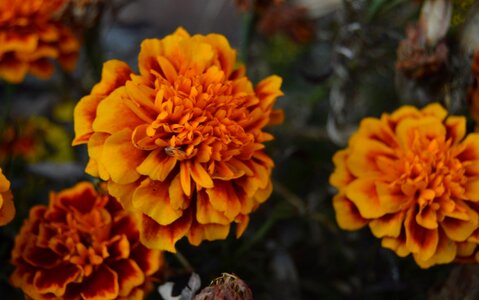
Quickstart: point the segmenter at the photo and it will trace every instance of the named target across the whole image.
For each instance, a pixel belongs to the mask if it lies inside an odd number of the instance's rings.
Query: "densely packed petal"
[[[19,234],[16,238],[12,256],[12,263],[16,267],[10,278],[11,284],[22,289],[28,299],[143,299],[145,295],[152,287],[152,275],[163,268],[163,256],[160,251],[147,249],[140,243],[137,220],[121,208],[120,204],[113,198],[96,191],[91,183],[81,182],[73,187],[57,193],[51,193],[49,206],[39,205],[33,207]]]
[[[0,78],[13,83],[20,83],[28,73],[43,79],[49,78],[53,72],[52,60],[58,60],[62,67],[67,70],[73,70],[78,55],[79,43],[71,29],[56,20],[56,14],[64,4],[65,0],[0,0]]]
[[[402,107],[391,114],[384,114],[379,118],[367,118],[362,121],[358,130],[351,138],[347,148],[336,153],[333,160],[336,168],[330,179],[330,183],[339,190],[333,201],[339,227],[349,230],[355,230],[368,225],[374,235],[382,240],[382,246],[394,250],[400,257],[412,254],[419,265],[425,268],[435,264],[450,263],[460,252],[461,244],[474,239],[473,235],[479,227],[479,144],[479,134],[473,133],[466,136],[466,118],[457,116],[447,116],[447,111],[438,104],[432,104],[420,110],[409,106]]]
[[[85,171],[108,182],[108,191],[120,200],[126,209],[141,214],[141,241],[149,247],[175,251],[175,243],[185,235],[194,246],[205,240],[225,239],[232,223],[237,223],[237,236],[241,235],[248,223],[248,215],[267,199],[272,191],[271,174],[273,162],[265,152],[263,143],[272,139],[263,129],[267,124],[281,122],[282,114],[272,108],[280,92],[281,79],[276,76],[267,77],[254,87],[245,74],[245,68],[236,66],[236,54],[224,36],[216,34],[190,36],[186,31],[180,28],[173,34],[161,39],[148,39],[143,41],[138,59],[139,75],[123,62],[112,60],[105,63],[101,80],[86,97],[82,98],[75,109],[74,121],[76,137],[73,144],[87,144],[90,159]]]

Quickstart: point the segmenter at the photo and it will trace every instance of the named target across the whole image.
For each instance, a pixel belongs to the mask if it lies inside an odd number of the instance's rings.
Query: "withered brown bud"
[[[253,295],[251,290],[243,280],[233,274],[223,273],[221,277],[214,279],[209,286],[203,289],[194,299],[197,300],[216,300],[220,299],[229,300],[253,300]]]

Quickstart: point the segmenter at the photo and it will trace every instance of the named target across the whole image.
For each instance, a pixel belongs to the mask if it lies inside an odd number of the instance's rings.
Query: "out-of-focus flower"
[[[141,244],[135,218],[127,213],[114,198],[97,192],[91,183],[83,182],[58,193],[51,193],[49,206],[38,205],[33,207],[19,234],[16,238],[12,256],[12,263],[16,267],[10,278],[11,284],[22,289],[28,299],[144,299],[145,293],[152,289],[152,275],[162,269],[164,261],[161,251],[147,249]]]
[[[0,169],[0,226],[8,224],[14,217],[16,212],[15,207],[13,201],[13,196],[10,190],[10,182],[5,176],[1,168]]]
[[[258,28],[259,32],[267,36],[271,36],[279,33],[283,33],[290,37],[293,40],[299,43],[305,43],[311,41],[314,35],[314,27],[312,22],[307,15],[307,8],[285,3],[272,6],[264,12],[258,23]]]
[[[63,68],[70,71],[74,68],[78,54],[79,42],[70,29],[55,19],[55,13],[64,5],[64,0],[0,0],[0,78],[13,83],[20,83],[28,73],[43,79],[47,79],[52,75],[54,67],[52,60],[58,60]]]
[[[254,0],[256,1],[250,0],[235,0],[235,2],[239,9],[245,11],[250,11],[257,14],[261,14],[271,7],[274,6],[284,3],[284,0]]]
[[[62,7],[56,14],[57,16],[73,26],[77,29],[82,29],[89,28],[93,26],[97,23],[99,17],[105,4],[105,0],[67,0]]]
[[[215,34],[191,36],[181,28],[163,39],[151,39],[143,41],[139,55],[139,74],[135,74],[125,63],[113,59],[104,65],[102,79],[93,89],[91,93],[80,101],[75,109],[74,117],[75,133],[74,145],[87,143],[90,160],[86,168],[87,173],[108,181],[108,191],[120,200],[126,209],[141,214],[141,241],[149,247],[175,251],[174,244],[186,235],[192,244],[197,245],[203,240],[223,239],[228,235],[231,222],[238,223],[236,233],[239,237],[248,225],[249,214],[268,198],[272,190],[270,176],[274,163],[265,152],[263,143],[272,139],[272,135],[262,131],[267,124],[281,122],[282,113],[272,108],[278,96],[283,95],[280,90],[281,78],[274,76],[266,78],[254,88],[246,76],[244,67],[236,67],[236,53],[223,36]]]
[[[245,282],[238,277],[233,274],[223,273],[221,277],[214,279],[210,285],[202,290],[194,299],[197,300],[212,300],[217,299],[240,300],[253,300],[253,295],[251,290]]]
[[[407,77],[413,79],[422,79],[434,74],[436,74],[443,69],[448,58],[448,48],[444,42],[440,42],[431,49],[426,48],[424,40],[425,38],[424,33],[419,25],[412,25],[407,28],[407,38],[400,42],[397,52],[396,68]]]
[[[451,25],[452,27],[456,27],[463,24],[470,9],[476,2],[476,0],[452,0],[453,8],[451,20]]]
[[[5,161],[11,158],[24,160],[29,163],[33,163],[41,161],[63,162],[73,160],[73,155],[70,144],[70,137],[64,128],[51,122],[47,118],[41,117],[32,117],[28,119],[16,119],[8,123],[6,127],[0,135],[0,162]]]
[[[339,190],[333,200],[337,221],[341,228],[354,231],[368,224],[374,235],[382,240],[382,246],[393,250],[401,257],[412,253],[417,263],[424,268],[437,264],[448,263],[454,260],[459,251],[458,244],[469,239],[478,228],[479,174],[479,134],[473,133],[464,138],[466,129],[466,121],[464,117],[454,116],[447,117],[447,111],[438,104],[431,104],[421,110],[407,105],[390,114],[383,114],[380,119],[374,118],[367,118],[362,121],[358,130],[350,139],[348,148],[337,152],[333,159],[336,168],[330,179],[330,183]]]

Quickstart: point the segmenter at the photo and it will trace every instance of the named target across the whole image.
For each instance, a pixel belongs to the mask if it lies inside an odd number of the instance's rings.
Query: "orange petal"
[[[346,161],[349,155],[349,150],[340,150],[335,153],[333,157],[333,162],[335,167],[334,172],[330,175],[329,179],[329,183],[333,186],[339,189],[345,186],[356,178],[351,174],[346,165]]]
[[[439,234],[437,229],[431,230],[426,229],[416,223],[414,215],[415,215],[414,209],[410,209],[407,213],[405,222],[404,222],[406,237],[406,245],[409,250],[414,253],[417,258],[421,260],[427,260],[431,258],[436,252],[439,240]]]
[[[208,224],[213,223],[224,224],[228,224],[232,221],[225,216],[223,212],[215,209],[211,202],[211,198],[208,197],[203,191],[199,191],[197,195],[196,210],[196,220],[201,224]]]
[[[133,195],[132,202],[134,209],[148,216],[159,224],[162,225],[169,225],[181,217],[184,211],[173,209],[170,203],[169,194],[169,183],[164,183],[147,179],[141,182],[141,184],[135,191]]]
[[[417,254],[414,254],[414,258],[417,264],[422,268],[428,268],[433,265],[438,264],[446,264],[452,262],[456,256],[457,251],[457,247],[456,243],[450,241],[445,235],[441,233],[435,254],[431,258],[427,259],[423,259],[421,255]]]
[[[130,75],[132,71],[128,65],[124,62],[117,60],[110,60],[104,63],[101,76],[101,81],[94,86],[92,90],[91,94],[98,95],[107,96],[117,88],[125,84],[126,81],[130,79]]]
[[[376,180],[372,179],[367,179],[359,178],[350,183],[347,187],[345,192],[348,199],[354,203],[358,209],[362,217],[372,219],[380,217],[387,213],[381,205],[376,189]]]
[[[111,269],[118,275],[118,284],[120,289],[118,295],[124,297],[128,297],[131,291],[135,288],[143,284],[145,280],[144,274],[136,262],[130,259],[123,259],[110,264]]]
[[[86,300],[101,299],[114,299],[118,297],[119,290],[118,277],[117,273],[115,272],[105,264],[101,264],[84,283],[83,288],[81,294],[82,298]]]
[[[412,119],[407,119],[398,124],[396,131],[399,143],[403,149],[411,149],[415,143],[416,136],[422,136],[432,138],[436,138],[440,139],[446,137],[446,129],[441,120],[434,117],[425,117],[416,120]]]
[[[89,95],[82,98],[75,107],[74,112],[74,124],[75,138],[72,143],[73,146],[86,143],[90,137],[93,133],[92,125],[94,120],[96,116],[96,111],[101,99],[99,96]]]
[[[368,223],[368,220],[364,219],[360,214],[356,206],[342,193],[336,195],[333,199],[333,206],[335,210],[336,216],[336,220],[340,228],[347,230],[356,230],[361,228]]]
[[[238,215],[235,221],[237,223],[236,228],[236,238],[238,238],[242,236],[248,225],[250,219],[248,215]]]
[[[138,265],[146,276],[150,276],[163,267],[165,263],[164,258],[163,252],[156,250],[151,250],[140,244],[133,249],[130,257],[135,260]]]
[[[97,132],[101,132],[113,134],[124,129],[128,128],[132,131],[138,126],[145,122],[125,104],[124,98],[127,97],[124,86],[118,88],[100,102],[98,105],[95,119],[92,125],[93,130]]]
[[[189,166],[190,173],[192,178],[195,182],[198,185],[205,188],[210,188],[214,187],[214,185],[213,181],[208,173],[203,167],[200,163],[196,162],[186,161]]]
[[[233,220],[239,214],[241,209],[241,205],[234,189],[230,182],[217,181],[214,187],[210,189],[205,189],[209,199],[209,202],[213,205],[214,209],[223,212],[226,217],[230,220]]]
[[[370,221],[369,226],[372,232],[376,237],[381,238],[387,236],[396,238],[400,235],[405,215],[404,211],[402,211],[397,213],[387,214],[379,218]]]
[[[103,149],[101,163],[102,163],[114,182],[122,184],[127,184],[136,181],[140,176],[136,169],[146,157],[145,152],[134,147],[131,142],[132,131],[127,128],[115,133],[106,139]]]
[[[191,196],[191,187],[190,168],[190,164],[184,161],[185,162],[180,162],[180,180],[181,186],[185,195],[190,196]]]
[[[452,217],[447,217],[440,223],[441,227],[444,231],[447,237],[454,241],[463,241],[467,239],[478,227],[479,217],[477,212],[473,210],[463,201],[457,200],[456,203],[456,209],[459,209],[467,214],[467,219],[465,220],[456,219]]]
[[[163,182],[167,177],[176,165],[177,161],[175,157],[167,155],[162,149],[157,149],[149,153],[147,157],[137,168],[137,172],[143,175],[149,176],[149,178],[153,180],[157,180]]]
[[[33,280],[33,284],[35,288],[39,292],[43,294],[51,293],[58,297],[60,297],[64,295],[68,284],[76,281],[82,274],[81,270],[78,266],[71,264],[64,264],[64,265],[49,269],[41,269],[36,272]]]
[[[450,116],[446,119],[445,124],[447,132],[447,139],[452,139],[452,144],[457,144],[462,140],[465,135],[466,131],[466,121],[465,117],[461,116]]]
[[[175,243],[180,239],[186,235],[190,228],[192,220],[191,213],[192,212],[186,211],[184,216],[167,226],[162,226],[148,216],[143,215],[140,224],[140,241],[148,248],[168,251],[172,252],[176,252]]]
[[[361,177],[384,176],[378,166],[377,161],[378,157],[384,156],[389,157],[394,157],[395,155],[394,151],[389,146],[377,141],[358,137],[350,140],[350,146],[353,149],[347,159],[347,167],[352,174],[357,177]]]

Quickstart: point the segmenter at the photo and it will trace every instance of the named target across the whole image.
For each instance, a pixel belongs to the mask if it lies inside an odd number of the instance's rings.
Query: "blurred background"
[[[282,125],[266,129],[274,134],[275,140],[267,144],[267,151],[275,160],[273,196],[252,215],[249,227],[239,240],[232,235],[225,241],[204,242],[197,248],[182,240],[176,245],[182,257],[167,253],[169,268],[165,279],[175,283],[175,291],[179,292],[185,286],[192,271],[200,275],[203,286],[223,272],[234,273],[246,282],[257,299],[459,299],[478,297],[479,271],[475,266],[445,265],[421,270],[410,257],[401,258],[389,250],[383,249],[367,228],[354,232],[341,231],[337,226],[331,200],[335,191],[327,182],[333,168],[331,158],[335,151],[345,147],[350,135],[364,116],[378,116],[403,104],[423,105],[437,101],[443,103],[451,113],[468,115],[468,92],[473,83],[471,60],[479,37],[478,4],[473,1],[455,1],[450,25],[440,40],[449,49],[446,57],[428,50],[413,59],[403,53],[415,42],[407,30],[419,20],[421,1],[404,0],[163,0],[89,1],[75,26],[84,38],[79,61],[74,73],[57,72],[48,82],[30,77],[16,86],[0,83],[1,110],[0,161],[11,182],[18,214],[11,224],[0,229],[0,294],[3,299],[22,299],[20,292],[12,289],[8,283],[10,253],[14,237],[33,204],[47,203],[49,191],[65,188],[83,179],[93,180],[83,173],[87,158],[86,147],[70,147],[73,136],[72,116],[74,106],[99,79],[102,62],[113,58],[125,61],[132,67],[136,66],[140,42],[146,38],[163,38],[181,25],[191,34],[223,33],[237,51],[240,61],[246,65],[249,77],[255,83],[271,73],[282,77],[284,96],[278,100],[277,107],[285,110],[285,121]],[[148,299],[162,299],[155,288]]]

